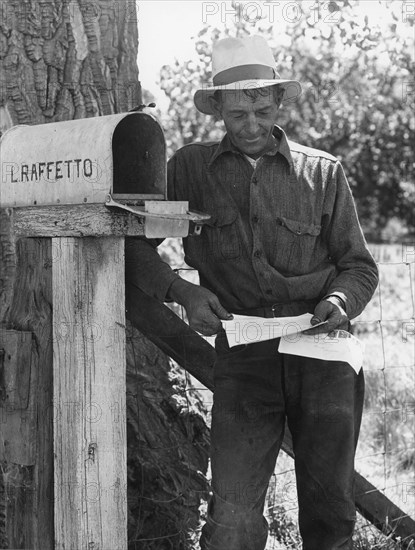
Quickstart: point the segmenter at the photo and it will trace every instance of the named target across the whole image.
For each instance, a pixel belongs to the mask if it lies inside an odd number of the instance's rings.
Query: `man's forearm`
[[[179,277],[177,279],[173,280],[168,289],[166,297],[171,300],[181,305],[186,306],[186,297],[188,296],[189,292],[195,285]]]
[[[357,317],[363,310],[372,297],[376,289],[378,282],[378,270],[375,262],[369,255],[365,263],[361,262],[358,267],[343,269],[332,283],[325,297],[332,296],[336,296],[341,299],[344,304],[344,308],[350,319]]]
[[[161,301],[165,301],[167,293],[173,281],[180,278],[171,268],[168,264],[163,261],[157,251],[156,247],[156,243],[144,239],[127,237],[125,240],[125,260],[126,282],[135,285],[151,296],[155,297]]]
[[[326,210],[330,219],[328,235],[328,243],[329,253],[336,265],[338,274],[327,290],[327,295],[336,295],[344,301],[348,317],[352,319],[359,315],[370,300],[378,284],[378,271],[377,266],[367,246],[358,218],[353,198],[341,165],[337,163],[331,184],[328,189]]]

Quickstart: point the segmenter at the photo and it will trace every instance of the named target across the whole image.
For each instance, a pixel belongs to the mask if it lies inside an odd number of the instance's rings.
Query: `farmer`
[[[270,47],[261,36],[226,38],[213,44],[213,86],[196,91],[194,102],[199,111],[222,118],[227,132],[220,142],[196,143],[181,148],[168,162],[168,183],[171,200],[188,200],[190,208],[212,215],[199,236],[184,238],[185,261],[199,271],[200,287],[183,280],[162,262],[155,248],[159,241],[128,239],[126,247],[127,280],[163,301],[172,299],[185,307],[191,328],[205,335],[217,334],[211,436],[212,497],[201,538],[201,550],[264,550],[267,538],[267,523],[263,515],[265,497],[283,437],[286,420],[292,434],[299,507],[299,524],[304,550],[351,549],[355,517],[353,486],[355,452],[361,419],[364,389],[363,372],[357,374],[347,363],[306,358],[278,353],[279,338],[230,348],[221,321],[230,319],[232,314],[279,317],[313,313],[311,324],[327,321],[324,332],[349,327],[349,320],[360,314],[372,296],[378,281],[376,265],[368,249],[357,217],[354,202],[341,164],[331,154],[289,141],[283,130],[276,125],[281,102],[300,95],[299,82],[280,79]]]

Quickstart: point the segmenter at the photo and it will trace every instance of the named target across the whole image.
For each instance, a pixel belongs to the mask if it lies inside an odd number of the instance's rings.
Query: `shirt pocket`
[[[276,218],[276,235],[274,253],[274,265],[281,273],[294,276],[309,273],[312,268],[313,260],[316,251],[317,243],[321,230],[321,226],[310,222],[300,220],[296,220],[281,216]]]
[[[238,230],[238,212],[232,208],[225,208],[227,209],[212,211],[210,220],[203,225],[202,235],[204,246],[205,260],[213,259],[217,261],[223,261],[236,259],[240,257],[241,253],[241,245]]]

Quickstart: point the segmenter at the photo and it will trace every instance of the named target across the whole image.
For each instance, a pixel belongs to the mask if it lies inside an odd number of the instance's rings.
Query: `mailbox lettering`
[[[3,165],[3,174],[2,183],[4,183],[10,178],[13,183],[13,177],[16,170],[14,169],[18,169],[18,164],[13,162],[5,162]]]
[[[56,164],[52,162],[48,162],[47,165],[47,179],[51,179],[52,167],[53,164]]]
[[[69,179],[70,175],[70,166],[72,162],[72,160],[67,160],[63,162],[66,164],[67,168],[67,176]]]
[[[56,179],[60,179],[64,177],[63,176],[61,172],[61,167],[62,161],[56,161],[56,176],[55,174]]]
[[[43,178],[50,182],[56,181],[65,177],[71,180],[84,177],[89,179],[93,178],[96,182],[99,176],[98,171],[98,165],[88,158],[82,159],[76,159],[61,160],[44,162],[38,162],[30,164],[21,164],[20,166],[16,163],[11,163],[5,172],[6,182],[14,183],[39,181]]]
[[[44,173],[44,168],[46,163],[42,162],[40,162],[38,163],[39,169],[39,179],[41,178]]]
[[[92,161],[89,159],[85,159],[83,165],[83,170],[86,177],[91,177],[92,175],[93,170],[92,165]],[[87,170],[87,163],[89,163],[89,167]]]
[[[81,162],[82,159],[75,159],[74,162],[76,163],[77,171],[77,176],[79,179],[80,175],[79,166]]]
[[[21,170],[21,178],[23,182],[24,180],[25,177],[25,181],[29,181],[28,170],[28,165],[22,165]]]
[[[12,182],[15,183],[19,180],[14,179],[15,172],[14,171],[12,167],[11,174]]]
[[[31,181],[36,180],[34,181],[38,180],[38,176],[37,171],[36,164],[32,164],[31,177]]]

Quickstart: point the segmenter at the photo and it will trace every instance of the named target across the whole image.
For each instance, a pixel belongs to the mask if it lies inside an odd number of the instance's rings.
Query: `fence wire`
[[[376,487],[376,492],[382,493],[401,509],[404,516],[415,518],[415,269],[415,243],[400,245],[374,245],[370,247],[379,267],[380,281],[377,291],[363,313],[353,321],[353,334],[365,343],[365,358],[364,367],[366,383],[365,405],[355,467],[357,471]],[[299,549],[301,545],[297,522],[297,502],[294,463],[290,457],[281,452],[273,475],[270,482],[264,510],[271,530],[266,550]],[[415,533],[404,541],[388,533],[383,534],[359,514],[353,547],[359,550],[415,550]],[[158,548],[185,549],[199,550],[198,538],[200,533],[200,529],[190,533],[184,528],[179,532],[151,540],[137,540],[135,548],[142,550]],[[206,421],[209,426],[212,401],[212,393],[185,371],[185,383],[181,391],[189,406],[188,393],[197,389],[206,409]],[[198,283],[197,272],[185,266],[176,265],[176,271],[187,280]],[[200,509],[201,526],[206,516],[207,504],[203,494]],[[173,306],[174,310],[186,320],[185,312],[180,306]],[[168,239],[164,246],[168,252],[171,244]],[[180,257],[173,242],[176,257]]]

